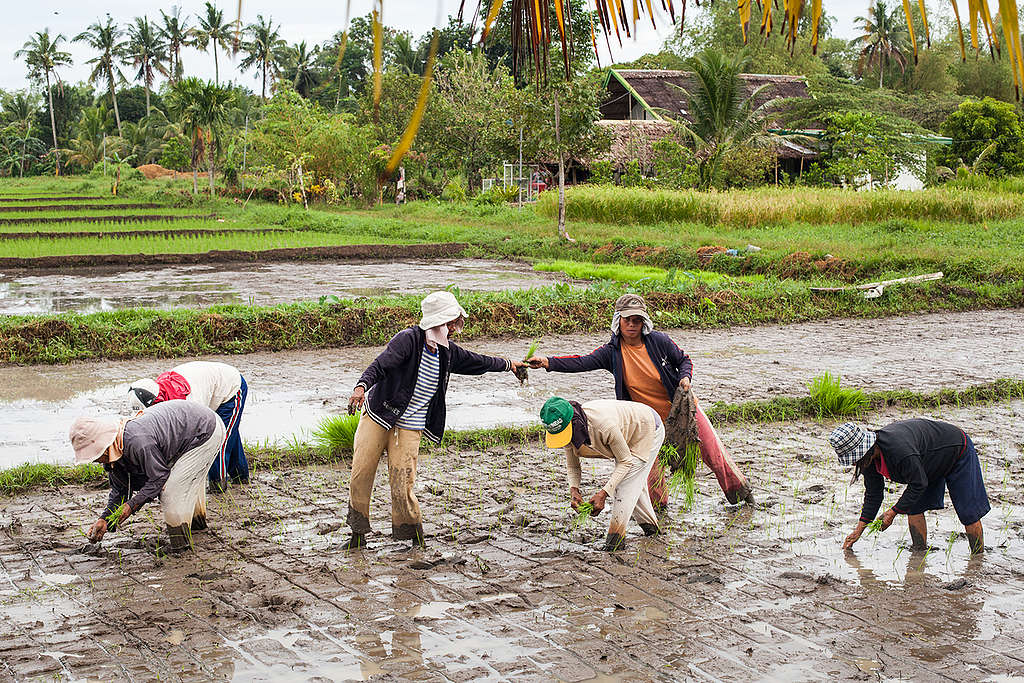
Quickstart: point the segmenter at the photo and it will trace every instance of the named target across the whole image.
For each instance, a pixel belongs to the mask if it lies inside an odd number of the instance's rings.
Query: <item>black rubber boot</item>
[[[192,520],[190,527],[192,532],[206,530],[208,526],[207,520],[205,516],[195,515]]]
[[[620,534],[611,533],[607,535],[603,550],[606,551],[620,551],[626,548],[625,535]]]
[[[640,526],[643,531],[645,536],[654,536],[660,534],[660,530],[658,525],[654,524],[644,523],[640,523]]]
[[[170,541],[167,551],[170,554],[176,554],[185,552],[191,550],[192,546],[192,538],[190,525],[184,524],[176,527],[168,527],[168,533]]]
[[[408,540],[412,541],[412,547],[418,547],[425,548],[426,546],[422,524],[403,524],[393,527],[392,537],[396,540]]]
[[[342,546],[342,550],[359,550],[365,548],[366,544],[366,540],[365,535],[353,533],[349,540]]]

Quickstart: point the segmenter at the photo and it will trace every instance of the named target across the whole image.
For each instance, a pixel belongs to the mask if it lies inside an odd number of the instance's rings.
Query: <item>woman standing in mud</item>
[[[527,359],[528,366],[554,372],[585,372],[602,368],[614,375],[616,399],[646,404],[655,410],[663,421],[668,418],[677,387],[689,391],[692,374],[692,364],[689,358],[667,334],[655,331],[644,299],[636,294],[624,294],[615,303],[611,327],[613,334],[609,342],[584,356],[535,356]],[[732,460],[709,420],[699,406],[695,410],[702,460],[714,473],[730,504],[741,501],[754,502],[746,479]],[[655,462],[651,468],[648,483],[649,495],[656,509],[664,509],[668,501],[664,470],[661,462]]]
[[[593,516],[601,513],[610,495],[614,500],[604,551],[624,550],[627,523],[631,517],[637,520],[646,536],[659,534],[658,520],[648,492],[648,477],[656,462],[665,437],[665,427],[659,415],[653,408],[635,402],[605,399],[580,404],[558,397],[552,397],[546,401],[541,411],[541,418],[547,432],[546,443],[548,448],[565,448],[571,506],[576,511],[583,502],[580,489],[582,474],[579,458],[600,458],[614,460],[615,467],[607,483],[589,499]]]
[[[449,291],[430,293],[421,303],[422,318],[419,324],[399,332],[362,374],[349,400],[349,412],[362,411],[355,436],[350,487],[350,501],[347,520],[353,535],[344,548],[353,549],[364,547],[366,534],[370,532],[369,507],[376,471],[383,452],[387,450],[392,504],[392,537],[397,540],[412,540],[414,545],[424,545],[421,513],[414,487],[421,434],[438,444],[444,433],[446,414],[445,396],[450,374],[479,375],[489,372],[514,371],[525,363],[472,353],[451,342],[448,338],[461,330],[468,315]]]
[[[159,496],[170,538],[170,550],[179,551],[191,548],[192,531],[206,528],[205,481],[207,473],[222,444],[225,430],[217,415],[205,406],[180,400],[173,400],[156,405],[128,418],[79,418],[72,424],[69,435],[77,464],[94,462],[101,463],[109,474],[111,488],[103,515],[92,525],[86,537],[93,542],[100,541],[108,530],[121,525],[144,506]]]
[[[829,440],[837,454],[840,465],[854,467],[854,481],[862,475],[866,485],[861,517],[855,529],[844,541],[843,548],[850,549],[874,519],[883,501],[885,479],[908,485],[900,499],[882,515],[879,530],[887,530],[898,514],[906,514],[914,551],[927,549],[927,526],[923,512],[943,508],[946,487],[953,506],[965,530],[972,554],[984,552],[984,543],[981,519],[990,509],[979,460],[972,441],[961,428],[944,422],[921,418],[916,418],[893,423],[876,431],[866,430],[853,423],[842,424],[831,433]]]

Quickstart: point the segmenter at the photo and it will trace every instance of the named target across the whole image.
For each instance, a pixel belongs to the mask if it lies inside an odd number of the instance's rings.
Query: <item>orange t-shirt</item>
[[[624,343],[619,343],[622,354],[625,387],[633,401],[645,404],[653,408],[663,420],[667,419],[671,406],[671,399],[668,395],[657,369],[650,357],[645,345],[630,346]]]

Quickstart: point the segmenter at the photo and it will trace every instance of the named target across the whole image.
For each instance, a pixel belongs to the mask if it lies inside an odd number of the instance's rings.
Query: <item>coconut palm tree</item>
[[[262,76],[261,99],[266,100],[267,75],[275,75],[278,71],[278,64],[277,57],[285,43],[280,37],[279,31],[280,27],[275,28],[271,19],[266,19],[261,15],[257,15],[256,22],[246,27],[245,31],[249,39],[243,42],[242,50],[246,53],[239,66],[243,71],[256,66]]]
[[[425,55],[412,44],[412,38],[410,34],[404,32],[396,34],[393,47],[394,51],[394,64],[402,71],[408,74],[422,74],[425,60]]]
[[[167,47],[154,25],[145,17],[135,18],[134,23],[128,27],[128,38],[126,42],[125,55],[138,70],[134,80],[143,82],[145,90],[147,116],[151,111],[150,94],[156,73],[167,76],[169,71],[165,63],[168,58]]]
[[[778,138],[767,132],[766,115],[775,100],[770,100],[757,105],[767,86],[761,86],[748,95],[741,75],[753,60],[745,51],[730,57],[712,48],[687,60],[685,66],[695,74],[696,86],[687,92],[687,109],[691,122],[676,122],[679,131],[694,144],[698,163],[699,184],[703,190],[717,185],[720,179],[722,160],[733,150],[746,146],[766,146]]]
[[[230,89],[191,76],[178,82],[171,88],[167,99],[169,111],[177,120],[183,134],[190,139],[193,170],[193,192],[197,193],[197,176],[199,163],[205,154],[208,160],[210,195],[214,194],[214,179],[216,155],[219,151],[223,132],[230,113],[230,107],[234,94]]]
[[[181,47],[189,45],[190,28],[188,26],[188,17],[182,18],[179,6],[172,6],[170,15],[161,10],[162,24],[159,29],[161,39],[167,45],[169,66],[169,80],[172,85],[182,78],[183,66],[180,55]]]
[[[857,75],[861,76],[866,67],[877,66],[879,74],[878,88],[883,88],[883,78],[886,68],[894,61],[904,73],[906,64],[905,53],[911,43],[906,23],[902,20],[900,7],[894,6],[890,11],[884,0],[877,0],[870,5],[868,17],[859,16],[854,21],[865,33],[849,42],[851,46],[861,48],[857,66]]]
[[[50,80],[52,75],[59,86],[60,80],[56,70],[59,67],[72,65],[71,54],[60,49],[60,43],[67,41],[63,34],[58,34],[51,38],[48,27],[42,31],[38,32],[24,44],[22,48],[15,53],[16,58],[24,57],[29,70],[29,75],[33,80],[45,82],[46,91],[48,96],[49,113],[53,143],[53,147],[56,157],[55,170],[59,174],[60,165],[55,123],[52,92]]]
[[[192,29],[193,44],[202,51],[212,48],[215,64],[215,84],[219,85],[218,46],[226,51],[228,50],[228,42],[231,35],[232,22],[225,22],[223,12],[210,2],[205,2],[205,15],[199,15],[197,19],[198,25]]]
[[[295,45],[282,49],[279,56],[279,61],[282,65],[282,72],[298,93],[307,99],[319,83],[320,75],[316,67],[316,63],[319,57],[319,47],[315,46],[310,51],[305,40]]]
[[[91,168],[96,164],[101,162],[106,155],[120,144],[120,138],[108,135],[111,129],[112,122],[109,108],[100,104],[82,110],[81,116],[76,126],[76,136],[69,140],[68,149],[64,150],[68,157],[68,163],[77,165],[85,169]]]
[[[116,85],[126,80],[120,68],[125,52],[125,46],[121,39],[123,32],[108,15],[105,23],[95,22],[74,38],[74,42],[84,42],[100,54],[86,62],[94,67],[88,78],[90,83],[106,83],[110,91],[118,134],[121,135],[122,129],[116,95]]]

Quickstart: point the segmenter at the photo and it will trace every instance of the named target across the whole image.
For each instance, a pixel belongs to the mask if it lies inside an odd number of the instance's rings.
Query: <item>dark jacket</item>
[[[898,483],[907,484],[907,488],[892,509],[901,514],[917,514],[920,498],[931,483],[945,478],[965,451],[967,440],[966,432],[955,426],[944,422],[921,418],[916,418],[893,423],[876,431],[876,443],[880,449],[891,480]],[[875,519],[884,497],[884,478],[873,463],[864,471],[865,492],[861,521],[870,522]]]
[[[146,409],[141,416],[127,422],[124,429],[122,457],[106,467],[111,487],[104,516],[109,517],[131,494],[136,493],[128,502],[134,514],[160,495],[174,465],[183,454],[207,442],[214,433],[220,418],[211,410],[203,405],[183,400],[171,400],[156,404]]]
[[[603,369],[612,373],[614,377],[616,398],[620,400],[632,400],[625,386],[620,335],[616,334],[611,337],[610,341],[584,356],[565,356],[549,357],[547,371],[572,373]],[[674,397],[676,388],[683,377],[692,378],[692,363],[690,359],[668,335],[656,330],[642,337],[648,353],[658,372],[670,401]]]
[[[397,333],[390,341],[385,349],[365,370],[356,386],[362,386],[367,392],[365,410],[369,417],[386,429],[392,429],[407,407],[413,395],[425,339],[425,332],[416,325]],[[511,362],[506,359],[475,354],[449,341],[449,347],[438,346],[439,358],[439,386],[428,407],[424,434],[434,442],[440,442],[445,429],[446,411],[445,397],[450,374],[479,375],[487,372],[511,371]]]

